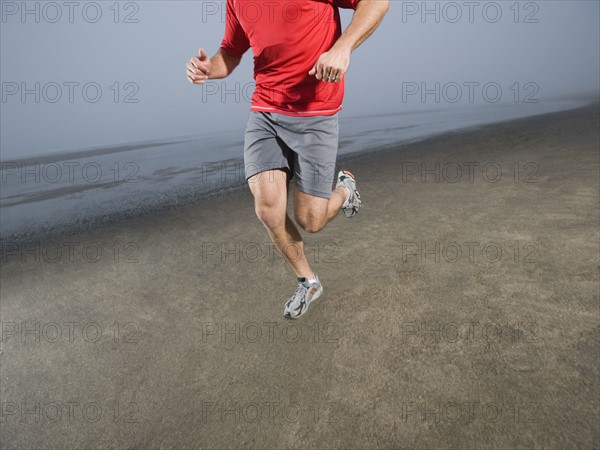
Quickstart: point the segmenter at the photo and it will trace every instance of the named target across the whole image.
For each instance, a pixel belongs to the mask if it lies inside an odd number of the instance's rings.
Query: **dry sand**
[[[9,256],[2,267],[1,448],[461,448],[599,448],[599,109],[594,106],[457,132],[399,148],[347,159],[344,164],[357,175],[365,207],[355,219],[336,218],[322,233],[306,236],[309,258],[324,283],[325,293],[298,322],[282,319],[283,304],[295,288],[295,277],[268,243],[267,235],[255,216],[248,189],[190,207],[176,209],[93,232],[30,244],[30,252]],[[63,254],[50,262],[57,247]],[[434,172],[424,173],[422,163]]]

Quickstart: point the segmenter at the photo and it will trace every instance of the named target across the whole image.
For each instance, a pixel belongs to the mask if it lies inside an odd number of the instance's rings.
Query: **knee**
[[[284,226],[284,222],[282,222],[280,215],[274,205],[271,205],[267,203],[257,203],[255,206],[255,212],[260,221],[269,229],[274,229],[280,226]]]
[[[296,214],[295,217],[297,224],[305,231],[309,233],[316,233],[322,230],[325,225],[324,221],[313,215],[307,214]]]

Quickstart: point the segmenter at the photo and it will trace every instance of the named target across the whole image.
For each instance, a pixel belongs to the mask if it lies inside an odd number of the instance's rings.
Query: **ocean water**
[[[150,213],[159,208],[191,202],[244,185],[243,166],[243,129],[224,132],[211,132],[185,139],[145,142],[109,147],[88,149],[1,162],[0,207],[0,239],[7,241],[54,230],[91,227],[100,222],[112,221],[121,217]],[[348,117],[342,112],[340,119],[340,156],[370,151],[420,140],[446,132],[550,112],[574,109],[590,102],[583,99],[562,99],[537,103],[472,105],[459,108],[433,109],[425,111],[406,111],[389,114]]]

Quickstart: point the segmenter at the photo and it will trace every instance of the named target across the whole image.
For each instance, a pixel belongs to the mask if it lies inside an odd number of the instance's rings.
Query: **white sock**
[[[344,204],[349,202],[351,197],[352,193],[349,188],[348,188],[344,186],[344,187],[348,192],[347,198],[346,199],[344,203]]]
[[[313,271],[313,277],[311,278],[307,278],[307,281],[312,284],[316,282],[316,276]]]

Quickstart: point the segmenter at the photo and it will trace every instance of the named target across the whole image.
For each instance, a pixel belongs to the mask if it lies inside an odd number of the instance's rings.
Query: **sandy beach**
[[[305,235],[308,258],[323,282],[325,293],[298,322],[282,319],[283,305],[295,289],[296,278],[275,251],[255,214],[248,188],[190,206],[179,207],[83,233],[48,238],[4,250],[0,279],[2,336],[0,448],[454,448],[459,449],[598,448],[600,443],[599,209],[599,105],[450,133],[397,148],[341,160],[357,177],[364,207],[351,221],[340,215],[321,234]]]

